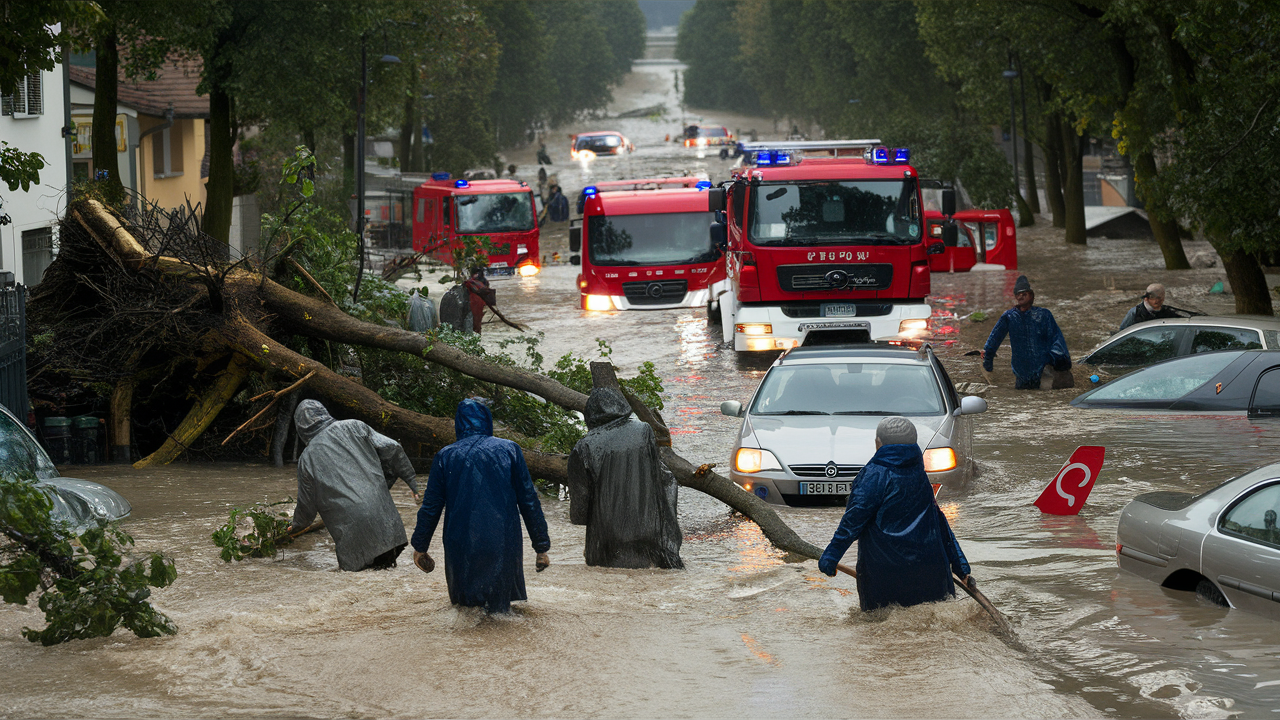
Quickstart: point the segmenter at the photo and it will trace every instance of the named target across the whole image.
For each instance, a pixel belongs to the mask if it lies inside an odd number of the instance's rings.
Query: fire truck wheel
[[[721,160],[728,159],[729,151],[725,148],[721,148],[719,152],[719,156]]]
[[[721,311],[719,303],[714,299],[709,299],[707,305],[706,309],[709,327],[719,325],[721,322]]]

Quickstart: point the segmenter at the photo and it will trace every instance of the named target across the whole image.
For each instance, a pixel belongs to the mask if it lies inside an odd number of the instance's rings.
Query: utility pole
[[[354,302],[358,302],[358,295],[364,269],[365,255],[364,241],[365,221],[365,108],[368,74],[365,35],[361,35],[361,83],[357,94],[356,113],[356,193],[357,197],[356,208],[356,219],[358,270],[354,284],[352,298]]]

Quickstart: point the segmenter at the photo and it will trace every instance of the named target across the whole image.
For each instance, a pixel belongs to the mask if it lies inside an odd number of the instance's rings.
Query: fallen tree
[[[392,404],[371,389],[287,345],[278,338],[288,335],[412,355],[491,384],[529,393],[568,410],[583,411],[588,396],[545,375],[487,361],[421,334],[361,320],[338,308],[327,293],[321,298],[299,293],[270,278],[267,261],[259,269],[221,259],[200,238],[174,238],[191,228],[148,227],[153,238],[145,243],[135,234],[136,225],[90,198],[72,205],[62,233],[63,250],[32,299],[45,315],[61,322],[98,322],[89,338],[134,333],[116,354],[128,353],[133,365],[146,366],[140,359],[148,349],[187,357],[211,380],[195,393],[190,411],[159,449],[135,463],[140,466],[170,462],[191,446],[255,372],[265,383],[286,388],[270,392],[272,405],[284,394],[302,391],[327,403],[337,416],[360,419],[405,445],[409,453],[427,457],[454,440],[452,419],[420,414]],[[778,548],[807,557],[817,557],[818,549],[797,536],[768,505],[704,465],[693,464],[673,452],[665,425],[660,425],[664,459],[682,485],[709,494],[755,521]],[[526,461],[534,476],[560,483],[567,481],[567,457],[525,448]],[[644,421],[661,424],[658,414],[629,394],[633,407]],[[143,369],[113,379],[137,386]],[[603,382],[618,383],[611,366]],[[261,411],[231,434],[253,425]],[[274,425],[275,417],[263,417],[263,428]],[[279,257],[274,267],[291,267]],[[127,324],[107,310],[123,314]],[[134,298],[129,306],[120,296]],[[124,368],[126,357],[115,359]]]

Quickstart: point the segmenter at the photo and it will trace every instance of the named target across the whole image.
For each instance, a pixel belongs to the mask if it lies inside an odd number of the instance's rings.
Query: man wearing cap
[[[1175,308],[1164,306],[1166,292],[1164,286],[1159,283],[1153,283],[1147,286],[1142,302],[1130,309],[1124,318],[1118,330],[1121,331],[1132,325],[1156,319],[1182,317]]]
[[[1033,306],[1035,294],[1024,274],[1018,277],[1014,287],[1015,307],[1004,312],[994,327],[982,351],[983,369],[990,374],[997,351],[1007,334],[1010,340],[1012,369],[1016,379],[1015,389],[1040,389],[1042,372],[1047,364],[1060,374],[1071,369],[1071,362],[1065,339],[1051,312],[1047,309]],[[1069,387],[1075,383],[1064,382],[1062,386]]]
[[[896,416],[883,419],[876,428],[876,453],[854,479],[845,514],[819,562],[820,571],[834,577],[839,562],[851,544],[857,540],[857,585],[861,609],[867,611],[890,605],[908,606],[947,599],[955,594],[951,574],[970,584],[970,567],[935,499],[925,470],[914,424],[904,417]]]

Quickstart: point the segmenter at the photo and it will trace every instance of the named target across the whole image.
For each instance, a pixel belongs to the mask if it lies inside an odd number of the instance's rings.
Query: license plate
[[[509,276],[514,275],[515,269],[508,267],[492,267],[492,266],[486,269],[486,275],[493,276]]]
[[[853,304],[827,304],[823,306],[823,313],[824,317],[851,317],[857,315],[857,306]]]
[[[799,494],[804,495],[848,495],[850,491],[850,482],[799,482]]]

